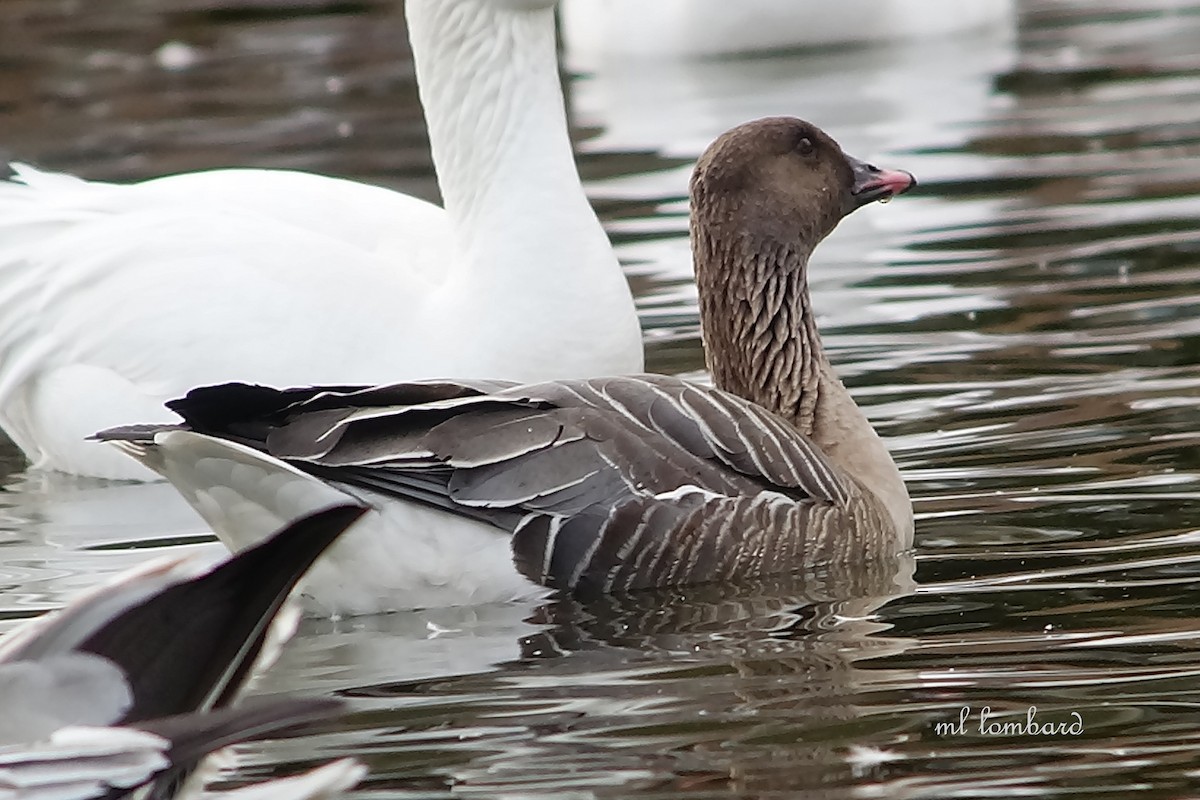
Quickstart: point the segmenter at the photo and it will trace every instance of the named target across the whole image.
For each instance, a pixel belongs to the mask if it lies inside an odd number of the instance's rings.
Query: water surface
[[[1200,742],[1198,405],[1200,377],[1200,11],[1186,3],[1026,2],[1017,30],[940,42],[692,64],[613,65],[568,82],[582,173],[639,294],[652,369],[700,376],[703,366],[686,239],[686,182],[692,159],[723,129],[759,115],[796,113],[822,125],[852,153],[918,174],[920,192],[852,215],[815,257],[812,286],[832,359],[891,447],[907,479],[918,516],[914,561],[808,573],[752,586],[695,589],[604,603],[447,610],[308,624],[256,690],[342,692],[355,711],[310,737],[243,748],[233,782],[354,752],[373,769],[362,791],[397,797],[565,798],[866,797],[1180,795],[1200,777],[1192,756]],[[400,14],[388,3],[174,1],[163,3],[9,0],[0,6],[0,147],[13,156],[94,178],[129,179],[214,165],[282,166],[341,174],[436,197]],[[220,552],[167,486],[119,486],[26,472],[10,447],[0,497],[0,617],[5,627],[154,552]],[[1082,721],[1082,730],[1048,735],[980,733],[982,708],[1001,720]]]

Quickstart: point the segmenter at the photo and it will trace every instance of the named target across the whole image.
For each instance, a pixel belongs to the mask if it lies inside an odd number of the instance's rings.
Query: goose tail
[[[361,499],[293,466],[241,443],[193,432],[171,424],[124,426],[98,432],[93,438],[113,445],[172,483],[184,498],[211,527],[221,541],[234,552],[241,552],[265,540],[276,530],[306,515],[344,504],[364,505]],[[328,565],[323,563],[316,568],[320,571]]]

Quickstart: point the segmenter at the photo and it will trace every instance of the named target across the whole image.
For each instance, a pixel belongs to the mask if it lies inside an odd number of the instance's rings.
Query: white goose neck
[[[407,0],[407,17],[421,100],[426,113],[433,159],[444,201],[461,254],[471,260],[481,250],[503,250],[503,241],[544,240],[547,233],[579,237],[580,230],[604,236],[579,182],[568,133],[557,64],[553,7],[488,0]],[[520,188],[521,203],[513,203],[514,186]]]

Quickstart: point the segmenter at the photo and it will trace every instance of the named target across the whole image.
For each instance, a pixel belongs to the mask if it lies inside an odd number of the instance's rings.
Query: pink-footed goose
[[[100,433],[170,480],[235,551],[289,518],[351,496],[378,508],[314,567],[305,590],[314,612],[334,615],[527,598],[551,588],[579,592],[610,591],[767,575],[818,562],[886,556],[910,546],[912,510],[902,479],[886,448],[836,376],[824,354],[808,292],[807,263],[812,250],[851,210],[908,190],[915,183],[909,173],[882,170],[845,155],[835,141],[806,121],[778,116],[744,124],[720,136],[699,159],[691,184],[693,252],[708,361],[717,389],[658,374],[530,383],[449,380],[376,386],[331,386],[280,390],[242,383],[199,388],[169,405],[186,423],[119,428]]]

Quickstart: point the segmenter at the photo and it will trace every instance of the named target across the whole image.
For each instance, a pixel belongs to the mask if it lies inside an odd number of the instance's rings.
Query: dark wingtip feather
[[[172,430],[180,430],[183,426],[170,424],[134,424],[114,427],[97,432],[85,438],[90,441],[124,441],[142,443],[148,443],[152,442],[154,435],[160,432]]]
[[[204,575],[171,586],[109,622],[84,641],[79,649],[110,659],[124,670],[133,689],[134,704],[124,721],[130,722],[215,707],[227,702],[245,681],[264,641],[269,625],[295,584],[327,547],[368,509],[362,506],[349,504],[330,507],[293,522],[262,543],[236,555]]]
[[[233,421],[276,414],[292,402],[284,390],[266,386],[232,382],[223,384],[198,387],[190,390],[184,397],[171,400],[166,403],[167,408],[179,414],[192,429],[199,431],[222,429]]]

